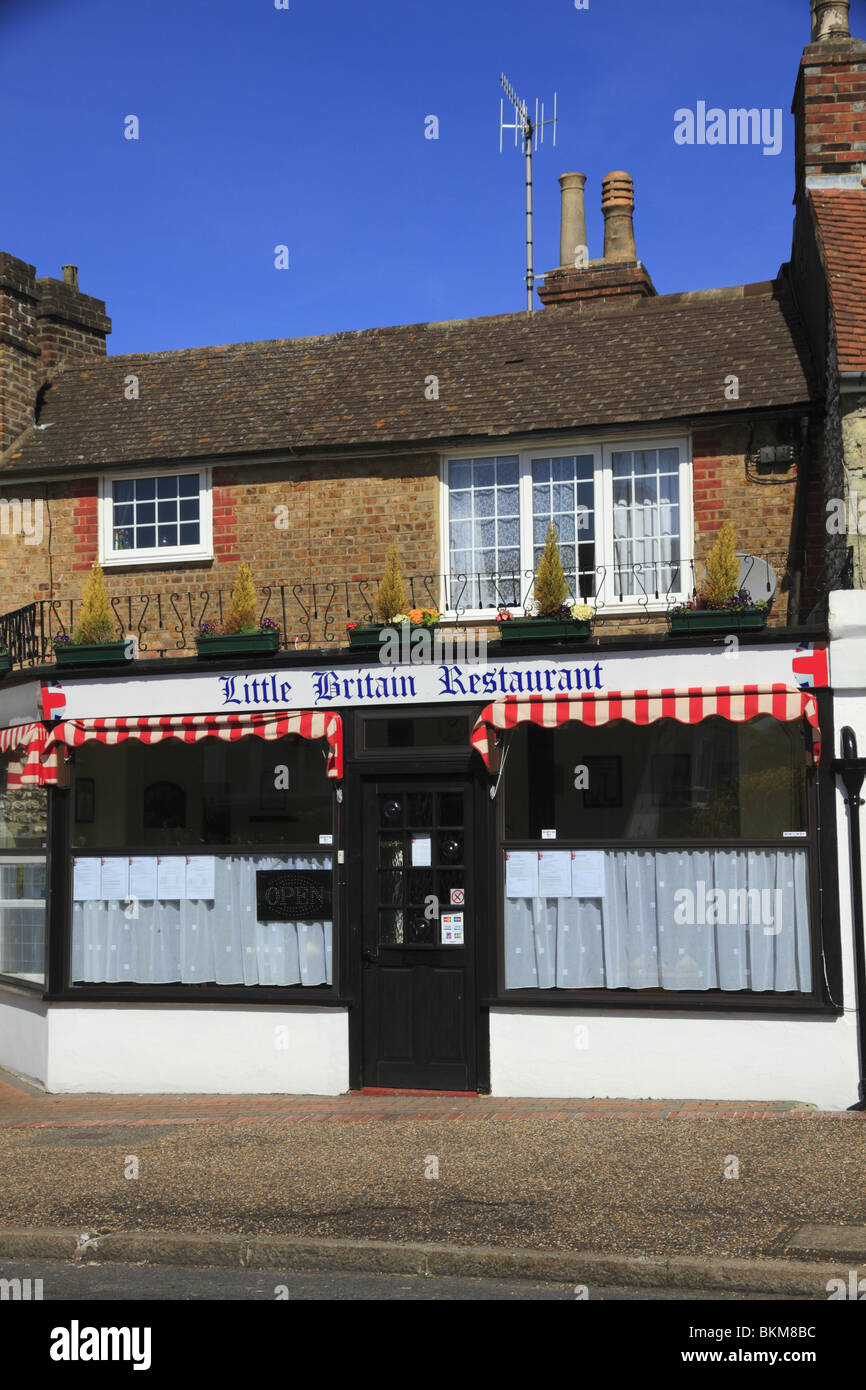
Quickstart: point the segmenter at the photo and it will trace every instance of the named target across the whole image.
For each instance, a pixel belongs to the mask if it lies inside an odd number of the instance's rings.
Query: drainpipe
[[[844,802],[849,808],[849,827],[852,873],[852,898],[855,956],[856,991],[859,1065],[858,1102],[848,1108],[853,1111],[866,1110],[866,944],[864,938],[863,891],[859,807],[866,804],[860,794],[866,774],[866,758],[858,758],[856,736],[851,726],[844,726],[841,732],[842,757],[834,761],[834,769],[841,777],[848,794]]]
[[[810,481],[810,464],[808,451],[809,416],[802,416],[800,420],[800,442],[797,485],[791,543],[792,570],[788,604],[787,621],[788,626],[799,625],[801,618],[802,577],[806,562],[805,552],[808,493]]]

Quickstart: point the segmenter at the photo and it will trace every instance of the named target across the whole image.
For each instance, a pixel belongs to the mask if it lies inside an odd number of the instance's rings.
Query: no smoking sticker
[[[450,902],[451,906],[462,906],[465,902],[465,890],[460,888],[452,888],[450,891]]]

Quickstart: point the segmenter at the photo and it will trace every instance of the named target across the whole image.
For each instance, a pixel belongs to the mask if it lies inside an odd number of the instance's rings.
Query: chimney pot
[[[811,0],[811,16],[812,26],[811,43],[832,39],[850,38],[849,17],[849,0]]]
[[[568,172],[559,176],[561,192],[560,266],[574,266],[588,261],[584,193],[586,175],[578,172]],[[582,248],[583,256],[578,251]]]
[[[78,289],[78,267],[73,265],[66,265],[62,267],[62,273],[63,283],[76,290]]]
[[[604,260],[609,261],[633,261],[637,260],[633,227],[634,193],[633,182],[629,174],[623,171],[613,171],[605,176],[602,185],[602,210],[605,220],[604,243]]]

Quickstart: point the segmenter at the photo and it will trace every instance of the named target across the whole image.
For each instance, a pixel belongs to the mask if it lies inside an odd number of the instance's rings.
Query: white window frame
[[[517,456],[520,518],[520,573],[533,570],[532,459],[592,455],[594,459],[594,494],[596,565],[605,567],[604,602],[588,600],[598,614],[630,616],[645,613],[664,613],[674,604],[691,598],[690,577],[694,554],[692,442],[689,435],[645,432],[607,438],[568,439],[529,444],[522,442],[509,446],[500,440],[497,445],[454,451],[440,457],[440,548],[441,574],[450,580],[449,471],[450,462],[508,456]],[[612,454],[621,450],[677,448],[679,455],[679,500],[681,576],[686,588],[660,597],[615,599],[613,595],[614,556]],[[461,610],[460,621],[489,619],[495,608]],[[458,614],[443,607],[443,618],[455,620]],[[443,579],[439,606],[445,605],[445,583]],[[507,609],[517,617],[524,611],[519,606]]]
[[[213,516],[211,468],[190,468],[179,464],[171,467],[141,468],[134,471],[107,474],[100,477],[98,507],[99,563],[104,568],[122,567],[131,565],[164,567],[187,561],[213,560]],[[112,485],[117,482],[174,476],[196,475],[199,480],[199,508],[200,540],[198,545],[115,551],[113,547],[113,506]]]

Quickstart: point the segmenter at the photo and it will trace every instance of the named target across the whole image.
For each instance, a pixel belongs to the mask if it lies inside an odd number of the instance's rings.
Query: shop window
[[[71,983],[166,984],[210,984],[218,986],[328,986],[332,984],[332,919],[317,911],[316,893],[305,886],[333,869],[331,855],[287,855],[158,856],[82,857],[75,865],[72,935]],[[285,908],[286,920],[269,920],[274,913],[263,909],[269,875],[284,875],[298,906]],[[122,887],[106,884],[106,865],[110,874],[125,879]],[[163,887],[158,877],[165,866],[174,881]],[[102,898],[102,890],[119,896]],[[142,897],[131,891],[138,885]]]
[[[810,863],[805,744],[801,726],[763,718],[740,724],[713,718],[691,726],[665,720],[644,728],[620,722],[596,730],[575,722],[555,731],[525,725],[511,733],[504,774],[504,973],[506,989],[598,989],[793,992],[811,992]]]
[[[133,739],[117,747],[90,742],[75,752],[75,780],[93,784],[76,804],[83,805],[89,820],[75,822],[72,841],[77,848],[108,849],[166,846],[318,846],[321,835],[331,834],[333,789],[327,778],[323,744],[294,738],[272,741],[249,737],[232,742],[210,739],[189,747],[171,739],[150,746]]]
[[[20,766],[11,755],[0,756],[0,974],[34,985],[45,985],[46,881],[47,791],[39,787],[9,787],[9,771]]]
[[[117,747],[90,742],[75,751],[74,776],[87,790],[76,802],[90,819],[75,819],[72,884],[71,984],[260,986],[330,986],[332,982],[332,850],[333,812],[333,786],[327,778],[323,744],[294,738],[272,741],[250,737],[231,742],[213,739],[189,746],[170,739],[150,746],[133,739]]]

